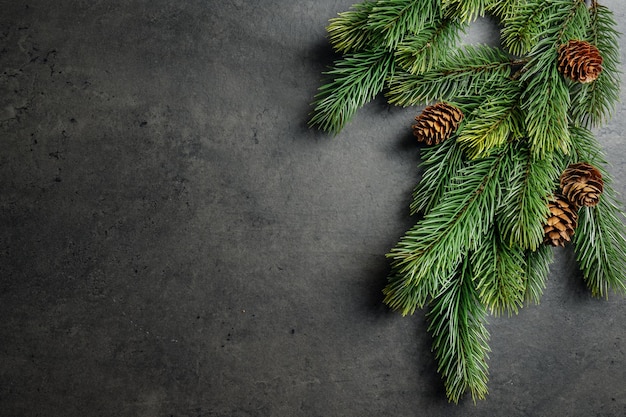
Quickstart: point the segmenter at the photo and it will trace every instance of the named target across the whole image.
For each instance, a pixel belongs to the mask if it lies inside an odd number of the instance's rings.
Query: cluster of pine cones
[[[585,162],[570,164],[560,177],[560,191],[553,196],[549,203],[550,214],[547,219],[544,228],[545,235],[543,243],[555,246],[563,246],[570,241],[577,225],[579,207],[585,206],[590,207],[597,205],[603,190],[603,182],[601,173],[597,168]]]
[[[563,246],[570,241],[577,225],[578,211],[582,206],[595,206],[598,202],[603,190],[603,182],[601,173],[597,168],[585,162],[571,164],[562,174],[560,178],[560,190],[551,197],[548,203],[550,214],[546,220],[544,227],[545,236],[544,244],[555,246]],[[588,83],[597,79],[602,70],[602,58],[597,47],[585,41],[577,40],[571,40],[559,47],[557,63],[559,71],[566,77],[576,82]],[[460,109],[448,103],[440,102],[425,108],[416,118],[416,122],[412,125],[413,133],[417,140],[428,145],[437,145],[447,139],[456,131],[464,116]]]

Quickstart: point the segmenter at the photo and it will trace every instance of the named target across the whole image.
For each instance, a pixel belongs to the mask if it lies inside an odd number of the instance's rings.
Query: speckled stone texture
[[[209,0],[0,0],[0,415],[4,417],[194,417],[599,416],[626,416],[626,299],[612,295],[608,300],[592,299],[582,283],[570,250],[559,248],[542,304],[525,308],[515,317],[491,318],[490,395],[485,401],[448,405],[432,354],[423,311],[406,318],[383,307],[381,294],[389,267],[384,255],[413,222],[408,213],[411,191],[419,175],[418,150],[409,129],[417,110],[390,107],[381,99],[368,104],[337,138],[307,128],[306,121],[322,72],[335,58],[324,36],[328,19],[349,8],[353,1]],[[618,191],[624,194],[626,109],[620,103],[612,120],[596,132],[608,155]],[[491,21],[479,20],[468,33],[466,42],[496,42],[498,32]],[[611,0],[603,3],[614,10],[621,32],[626,32],[626,2]]]

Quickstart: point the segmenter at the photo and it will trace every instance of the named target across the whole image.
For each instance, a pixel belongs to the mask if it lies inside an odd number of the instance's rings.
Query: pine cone
[[[566,242],[570,241],[577,225],[577,208],[566,200],[562,195],[555,195],[548,204],[550,213],[544,225],[544,244],[564,247]]]
[[[602,176],[599,170],[593,166],[587,163],[576,163],[570,165],[562,174],[560,178],[560,185],[562,189],[562,194],[573,204],[579,206],[595,206],[599,201],[600,196],[603,191],[603,181]]]
[[[575,40],[570,40],[569,42],[560,46],[558,52],[558,70],[567,77],[575,81],[583,83],[588,83],[597,79],[601,72],[603,59],[597,47],[585,41]]]
[[[412,126],[413,134],[419,142],[423,142],[429,145],[438,144],[451,136],[455,132],[463,117],[462,111],[456,107],[446,103],[441,102],[434,105],[426,107],[415,119],[416,123]]]

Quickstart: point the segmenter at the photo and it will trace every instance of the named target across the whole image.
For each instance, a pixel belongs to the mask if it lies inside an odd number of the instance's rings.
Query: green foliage
[[[527,54],[534,48],[544,29],[544,25],[548,11],[545,0],[529,0],[525,1],[520,1],[517,7],[511,7],[501,10],[507,13],[506,20],[506,24],[502,31],[502,44],[511,54],[519,56]]]
[[[546,285],[546,282],[550,267],[554,257],[553,252],[550,247],[545,245],[539,247],[535,250],[526,251],[525,274],[526,287],[525,292],[525,301],[530,303],[539,304]]]
[[[511,62],[509,56],[498,49],[480,45],[481,46],[467,46],[461,49],[451,52],[449,56],[441,61],[437,69],[421,73],[414,74],[400,71],[391,79],[390,89],[387,95],[389,103],[401,106],[411,106],[423,104],[433,101],[450,100],[461,96],[474,95],[483,95],[495,89],[511,90],[515,83],[511,81]]]
[[[486,6],[492,2],[492,0],[441,0],[446,17],[457,19],[462,22],[469,22],[474,20],[479,16],[484,16],[485,12]]]
[[[572,125],[570,128],[574,146],[574,153],[568,156],[563,162],[563,166],[573,163],[585,161],[595,166],[601,171],[603,178],[605,184],[610,184],[612,181],[606,169],[607,162],[599,143],[589,129]]]
[[[488,2],[486,9],[489,13],[497,17],[504,22],[508,22],[510,18],[516,11],[522,1],[523,0],[492,0]]]
[[[573,239],[578,263],[583,273],[584,278],[593,296],[600,297],[608,297],[609,290],[624,294],[626,290],[626,283],[624,279],[624,271],[626,271],[626,240],[623,233],[624,223],[624,215],[611,193],[606,193],[595,208],[583,207],[579,213],[578,227]]]
[[[527,3],[533,7],[533,16],[541,16],[541,23],[530,25],[539,32],[531,35],[537,40],[528,53],[530,60],[525,66],[520,79],[527,87],[521,98],[522,108],[526,113],[526,127],[531,144],[531,150],[536,157],[542,158],[555,151],[569,152],[571,148],[568,125],[568,112],[571,100],[568,84],[558,70],[556,64],[558,47],[570,39],[579,39],[584,36],[589,22],[589,16],[584,0],[553,0],[544,5],[541,12],[535,11],[537,0],[532,0]],[[545,12],[551,17],[546,19]]]
[[[368,27],[373,31],[381,36],[383,44],[389,48],[393,48],[408,34],[412,34],[419,33],[425,26],[427,19],[440,14],[440,4],[438,0],[384,0],[376,2],[368,21]]]
[[[611,186],[612,180],[604,168],[606,163],[599,145],[590,131],[582,128],[571,128],[576,140],[576,153],[572,158],[572,162],[584,161],[590,163],[603,171],[604,187],[604,192],[598,205],[594,207],[583,207],[579,212],[578,226],[573,240],[577,261],[583,273],[583,277],[593,296],[600,297],[607,297],[610,290],[624,294],[626,293],[626,280],[623,275],[626,270],[626,239],[624,235],[624,213],[614,191]]]
[[[572,84],[572,104],[570,110],[571,119],[578,125],[585,127],[597,127],[610,117],[619,98],[620,80],[618,68],[619,58],[619,35],[612,12],[604,6],[593,4],[590,10],[590,26],[585,39],[598,47],[603,59],[603,70],[596,82],[585,84]]]
[[[412,74],[420,74],[431,69],[440,64],[457,43],[465,26],[455,21],[447,19],[436,20],[428,24],[420,31],[409,35],[401,42],[397,46],[395,54],[397,65]]]
[[[544,237],[543,222],[549,213],[548,206],[548,198],[557,187],[556,183],[561,171],[548,159],[534,159],[526,143],[522,142],[516,148],[512,157],[512,163],[507,171],[503,171],[505,176],[500,179],[504,185],[504,196],[497,212],[498,226],[500,232],[505,243],[534,251],[538,249],[542,243]]]
[[[546,36],[556,36],[556,41],[560,44],[565,43],[569,40],[574,39],[584,39],[587,34],[591,22],[589,10],[585,0],[551,0],[555,3],[549,11],[553,14],[555,19],[559,24],[551,27],[546,30]]]
[[[330,19],[327,30],[331,44],[336,51],[344,53],[380,47],[384,47],[391,50],[406,37],[412,34],[420,33],[424,28],[428,19],[440,15],[440,3],[436,0],[417,1],[413,0],[381,0],[377,1],[366,1],[353,5],[350,11],[339,13],[337,17]]]
[[[443,101],[459,108],[465,117],[454,133],[441,144],[422,149],[422,176],[413,193],[410,212],[421,216],[387,255],[393,267],[383,292],[385,304],[405,315],[429,305],[429,330],[433,336],[433,349],[449,400],[457,403],[468,390],[475,401],[487,394],[487,371],[488,335],[485,325],[486,313],[513,315],[526,303],[539,304],[554,255],[550,247],[543,244],[549,197],[558,191],[560,175],[569,163],[586,161],[602,170],[605,190],[597,206],[580,208],[578,226],[573,237],[575,256],[592,295],[605,298],[611,290],[626,295],[626,239],[624,233],[624,214],[612,186],[600,145],[588,129],[598,126],[612,114],[620,93],[618,34],[612,12],[592,1],[589,7],[584,0],[367,0],[331,20],[328,29],[330,42],[343,56],[327,74],[332,80],[321,87],[316,97],[311,125],[336,134],[362,105],[384,90],[389,103],[400,106],[421,106]],[[558,48],[572,39],[585,40],[597,46],[603,59],[603,70],[598,79],[586,85],[569,80],[558,69]],[[472,20],[489,12],[497,18],[501,26],[501,47],[460,45],[460,36]],[[446,128],[446,122],[432,126]]]
[[[371,51],[358,52],[346,55],[335,63],[334,68],[326,73],[333,78],[331,82],[322,86],[315,98],[314,106],[314,115],[310,121],[310,126],[316,126],[328,132],[337,133],[341,130],[359,108],[372,99],[383,89],[386,77],[393,73],[394,65],[393,56],[387,51],[382,49]]]
[[[558,71],[557,67],[553,64],[557,57],[557,52],[553,42],[545,40],[538,44],[530,61],[526,66],[531,68],[522,75],[521,80],[527,86],[521,97],[522,109],[526,114],[525,120],[526,128],[531,145],[531,151],[536,158],[543,158],[553,152],[558,151],[568,153],[571,148],[571,143],[568,126],[568,111],[570,103],[569,89],[563,77]]]
[[[437,205],[410,229],[387,256],[391,259],[394,271],[385,290],[385,302],[392,308],[398,310],[403,314],[412,314],[417,307],[421,307],[446,284],[462,259],[468,252],[476,249],[492,224],[500,193],[499,175],[503,160],[510,156],[510,152],[504,151],[493,156],[468,163],[454,176]]]
[[[523,135],[523,116],[520,112],[519,105],[519,99],[521,92],[518,85],[514,83],[509,83],[509,88],[504,88],[496,94],[489,95],[482,104],[475,109],[467,116],[467,120],[459,134],[457,140],[464,149],[468,158],[472,159],[487,156],[492,150],[500,148],[511,139],[520,139]]]
[[[351,10],[345,12],[339,13],[337,17],[330,19],[327,29],[330,43],[336,51],[345,53],[351,52],[365,48],[369,44],[370,32],[367,23],[371,12],[376,4],[376,1],[363,1],[365,2],[353,5]]]
[[[467,258],[460,265],[455,275],[430,303],[430,310],[428,314],[429,330],[433,337],[433,350],[438,363],[438,372],[442,375],[448,399],[457,404],[465,392],[469,390],[473,399],[482,399],[487,395],[488,366],[486,361],[490,350],[488,344],[489,335],[485,325],[486,310],[480,301],[473,283],[475,278],[470,264]]]
[[[433,207],[437,206],[446,188],[453,178],[464,165],[463,151],[456,140],[450,140],[443,142],[440,146],[429,148],[423,148],[421,155],[422,162],[421,166],[425,169],[421,180],[416,187],[413,193],[413,199],[410,206],[411,214],[423,213],[427,213],[431,211]]]
[[[582,39],[588,26],[589,15],[584,0],[528,0],[519,2],[517,6],[510,6],[502,10],[506,12],[506,23],[502,31],[502,44],[508,51],[514,55],[520,56],[528,54],[532,55],[534,51],[542,41],[546,41],[559,44],[570,39]]]
[[[526,287],[524,265],[525,261],[524,252],[519,247],[507,245],[501,241],[501,237],[493,227],[488,235],[483,240],[483,244],[472,254],[471,259],[474,270],[476,285],[481,303],[490,309],[493,314],[498,315],[506,312],[509,316],[513,313],[517,314],[519,309],[523,305]]]

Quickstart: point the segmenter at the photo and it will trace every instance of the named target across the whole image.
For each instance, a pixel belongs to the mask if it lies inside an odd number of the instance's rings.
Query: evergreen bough
[[[315,98],[310,125],[334,134],[340,132],[359,108],[383,91],[389,103],[400,106],[423,106],[440,103],[464,114],[463,120],[444,142],[422,149],[423,178],[414,190],[411,213],[419,216],[417,222],[388,254],[393,268],[384,291],[385,304],[405,315],[428,306],[429,329],[433,338],[433,349],[449,400],[456,403],[469,391],[474,401],[487,395],[489,338],[486,326],[486,314],[515,314],[526,303],[540,303],[553,254],[544,237],[544,227],[550,214],[558,225],[559,215],[578,225],[571,241],[585,281],[593,297],[607,297],[610,291],[626,295],[626,240],[624,236],[624,214],[612,186],[602,151],[591,130],[610,118],[619,95],[618,34],[611,10],[592,0],[370,0],[357,4],[329,21],[329,41],[341,57],[327,73],[330,81],[322,86]],[[559,191],[559,176],[571,163],[589,163],[601,170],[605,189],[597,206],[574,207],[578,213],[562,213],[548,204]],[[474,19],[489,14],[500,22],[501,48],[479,45],[459,45],[460,36]],[[432,129],[447,129],[446,120]],[[573,40],[576,47],[563,47]]]

